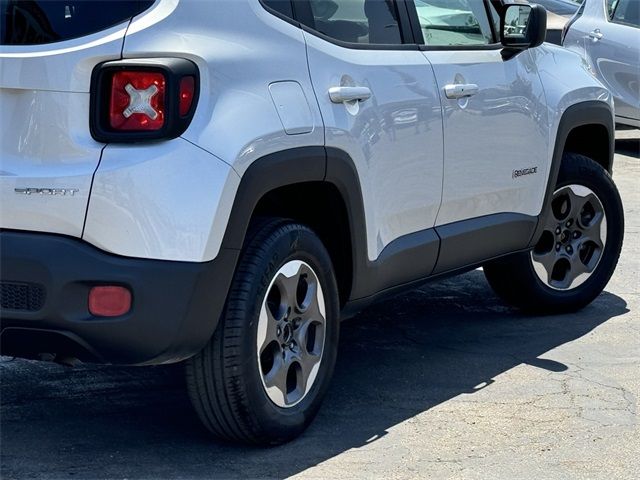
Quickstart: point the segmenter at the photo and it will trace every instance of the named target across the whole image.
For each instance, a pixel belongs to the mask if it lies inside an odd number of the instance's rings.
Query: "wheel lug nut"
[[[568,246],[566,247],[566,251],[568,254],[572,254],[573,252],[573,248],[570,246]]]
[[[576,239],[580,237],[581,235],[582,234],[578,231],[575,231],[573,234],[573,238]]]
[[[277,336],[280,336],[282,332],[281,328],[278,325],[277,329],[276,334],[277,332]]]
[[[573,221],[572,220],[568,220],[566,223],[566,227],[571,227],[573,223]]]
[[[560,235],[561,233],[561,228],[558,226],[555,232],[557,234],[555,235]]]
[[[561,244],[559,243],[557,243],[555,249],[557,250],[555,251],[560,251],[561,247]]]

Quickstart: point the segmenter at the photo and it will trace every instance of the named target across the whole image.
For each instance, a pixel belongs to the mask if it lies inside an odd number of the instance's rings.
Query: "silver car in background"
[[[567,26],[563,38],[563,46],[581,54],[598,77],[611,91],[615,97],[616,122],[620,124],[640,128],[640,0],[586,0]]]

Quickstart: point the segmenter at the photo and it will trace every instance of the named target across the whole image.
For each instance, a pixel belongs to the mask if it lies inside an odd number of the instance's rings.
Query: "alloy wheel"
[[[534,270],[541,281],[551,289],[566,291],[580,286],[593,274],[601,259],[606,245],[607,227],[606,215],[601,201],[593,191],[585,186],[573,184],[558,189],[554,194],[551,205],[551,213],[548,217],[541,238],[531,253]]]
[[[323,292],[318,277],[308,264],[299,260],[292,260],[283,265],[275,275],[268,288],[261,307],[257,331],[258,366],[265,391],[272,402],[280,408],[290,408],[302,401],[314,385],[323,356],[326,330],[326,312]]]

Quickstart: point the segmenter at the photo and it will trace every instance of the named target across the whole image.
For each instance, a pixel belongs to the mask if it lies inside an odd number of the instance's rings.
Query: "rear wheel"
[[[602,292],[616,267],[622,245],[624,230],[623,208],[619,194],[609,174],[598,164],[589,158],[576,154],[565,154],[556,188],[544,220],[544,230],[537,244],[531,252],[514,254],[497,260],[484,266],[485,275],[495,292],[509,303],[524,309],[541,313],[549,313],[575,311],[587,305]]]
[[[224,314],[209,344],[187,363],[187,378],[190,397],[200,418],[208,429],[221,439],[260,444],[276,444],[285,442],[299,435],[315,417],[330,380],[335,362],[338,343],[338,293],[330,257],[318,237],[305,226],[281,219],[270,219],[253,227],[236,271]]]

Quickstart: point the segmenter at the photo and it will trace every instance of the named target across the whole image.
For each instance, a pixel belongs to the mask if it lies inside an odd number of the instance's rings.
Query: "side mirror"
[[[527,5],[519,4],[509,4],[503,9],[501,17],[501,43],[506,48],[514,50],[523,50],[536,47],[540,45],[545,41],[547,26],[547,12],[542,6],[534,4]]]

